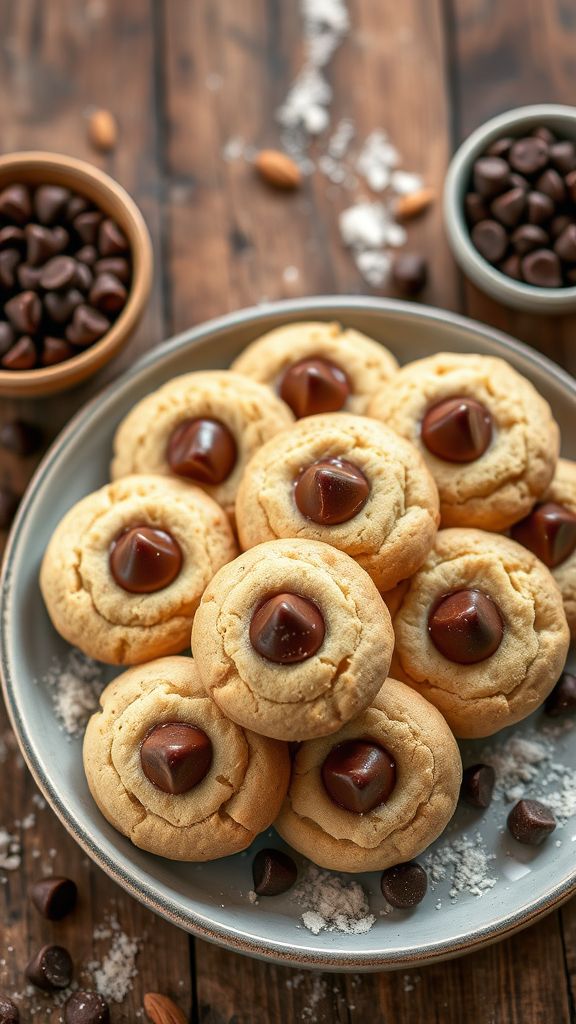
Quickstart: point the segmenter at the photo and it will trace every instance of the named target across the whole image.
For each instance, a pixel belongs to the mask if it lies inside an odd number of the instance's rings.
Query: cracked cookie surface
[[[183,482],[156,476],[135,475],[123,478],[87,496],[70,509],[58,525],[48,545],[41,568],[40,584],[50,618],[60,635],[91,657],[114,664],[131,664],[168,654],[178,653],[188,647],[192,621],[203,592],[216,571],[237,554],[237,548],[228,519],[223,510],[201,490]],[[179,573],[170,585],[151,593],[129,593],[115,581],[110,568],[110,548],[116,538],[129,528],[144,525],[167,530],[177,543],[183,557]]]
[[[435,545],[424,564],[405,587],[399,588],[391,605],[396,641],[392,671],[412,686],[440,710],[457,737],[488,736],[524,718],[539,707],[554,685],[563,669],[569,643],[569,632],[559,590],[549,570],[532,554],[520,545],[506,537],[473,529],[453,528],[439,531]],[[498,647],[490,656],[471,664],[456,663],[445,656],[432,640],[429,625],[431,612],[443,595],[458,592],[469,588],[488,596],[498,609],[503,623],[503,634]]]
[[[420,853],[441,834],[453,814],[458,798],[461,779],[461,760],[456,742],[441,714],[418,694],[398,680],[388,678],[369,706],[334,735],[305,742],[296,753],[289,791],[275,826],[280,835],[296,849],[324,868],[352,872],[379,870],[408,861]],[[360,815],[335,804],[325,789],[322,778],[322,766],[334,745],[357,739],[370,739],[385,748],[393,756],[396,766],[396,783],[386,802]]]
[[[528,381],[501,359],[471,354],[441,353],[412,363],[400,369],[392,381],[382,387],[369,404],[368,415],[381,420],[416,445],[423,456],[437,484],[440,496],[442,526],[476,527],[488,530],[503,530],[527,514],[551,481],[559,453],[559,431],[548,404]],[[492,417],[492,438],[486,450],[476,459],[464,463],[445,460],[432,453],[423,442],[421,428],[424,415],[437,404],[455,397],[470,399],[480,403]]]
[[[205,687],[226,714],[248,728],[281,739],[297,740],[332,733],[369,703],[387,675],[394,641],[388,610],[370,577],[347,555],[323,543],[297,539],[271,541],[252,548],[218,572],[204,594],[193,624],[192,645],[197,667]],[[323,643],[313,656],[294,664],[277,664],[261,656],[252,645],[249,631],[254,613],[270,595],[288,592],[300,596],[318,608],[326,626]]]
[[[241,546],[245,549],[276,538],[295,537],[325,542],[349,554],[369,573],[379,590],[386,591],[414,572],[423,562],[434,541],[439,519],[438,491],[423,459],[414,446],[379,422],[363,417],[340,413],[312,416],[300,420],[291,428],[273,438],[257,452],[246,468],[238,493],[236,517]],[[370,491],[359,511],[342,523],[320,523],[304,515],[298,507],[295,485],[304,470],[321,460],[344,460],[364,476]],[[321,514],[326,508],[322,494],[313,497]],[[330,489],[325,497],[330,501]]]
[[[287,745],[251,733],[228,720],[203,689],[191,658],[169,657],[129,669],[107,686],[101,696],[101,710],[93,715],[87,726],[83,751],[85,771],[92,796],[106,819],[139,848],[176,861],[207,861],[243,850],[273,821],[285,796],[291,767]],[[206,776],[187,792],[176,794],[163,792],[148,779],[142,768],[140,752],[143,740],[155,726],[176,721],[202,729],[212,743],[212,763]]]

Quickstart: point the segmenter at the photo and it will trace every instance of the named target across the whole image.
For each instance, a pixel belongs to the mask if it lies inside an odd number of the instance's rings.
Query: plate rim
[[[9,718],[21,752],[36,783],[61,822],[79,845],[105,873],[137,900],[175,925],[198,937],[232,951],[294,967],[334,971],[391,970],[440,961],[468,953],[518,932],[563,904],[576,892],[576,868],[538,897],[514,912],[506,914],[471,934],[427,944],[419,953],[384,950],[372,953],[318,949],[295,950],[290,944],[256,937],[224,924],[211,921],[205,913],[179,910],[177,900],[158,891],[158,882],[133,878],[100,848],[88,825],[68,810],[38,759],[15,693],[6,640],[9,623],[11,571],[17,552],[20,529],[34,504],[36,493],[55,461],[67,447],[80,424],[89,421],[104,399],[107,404],[134,379],[181,348],[191,347],[212,336],[271,318],[294,318],[311,314],[321,318],[345,316],[346,312],[389,313],[404,315],[413,320],[449,324],[498,343],[552,378],[576,397],[576,379],[546,356],[497,329],[456,313],[436,307],[377,297],[328,295],[286,300],[249,307],[207,321],[179,333],[149,351],[83,405],[58,435],[42,459],[27,488],[8,538],[0,579],[0,672],[3,694]]]

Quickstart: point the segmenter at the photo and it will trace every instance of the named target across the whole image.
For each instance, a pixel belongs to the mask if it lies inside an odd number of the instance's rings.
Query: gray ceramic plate
[[[450,841],[465,833],[494,856],[488,871],[497,883],[480,897],[465,891],[452,903],[449,877],[439,884],[415,912],[384,914],[377,874],[362,876],[377,923],[363,936],[323,932],[315,937],[302,926],[298,908],[287,895],[252,905],[246,895],[251,885],[250,854],[199,866],[172,863],[137,850],[106,823],[91,800],[82,771],[80,741],[64,742],[46,689],[39,681],[53,657],[64,656],[66,649],[49,624],[36,582],[42,554],[56,522],[75,501],[106,482],[113,432],[133,403],[172,376],[192,370],[226,366],[250,340],[285,321],[333,317],[382,341],[404,362],[445,349],[502,355],[531,380],[552,404],[563,431],[565,455],[576,457],[573,428],[576,405],[576,383],[550,362],[494,330],[443,311],[384,300],[357,298],[321,298],[270,305],[237,313],[187,332],[156,349],[84,409],[62,433],[42,463],[28,491],[13,530],[4,565],[2,622],[0,640],[5,697],[15,730],[30,770],[57,814],[87,853],[124,888],[166,918],[195,934],[235,950],[290,964],[344,970],[393,968],[443,958],[470,950],[525,926],[567,898],[576,889],[576,821],[570,822],[535,853],[514,843],[502,830],[508,807],[499,801],[483,817],[461,806],[451,827]],[[566,731],[555,742],[554,760],[576,769],[576,734]],[[466,744],[465,761],[471,764],[485,744]],[[540,731],[543,715],[519,727],[517,733]],[[496,744],[507,742],[502,733]]]

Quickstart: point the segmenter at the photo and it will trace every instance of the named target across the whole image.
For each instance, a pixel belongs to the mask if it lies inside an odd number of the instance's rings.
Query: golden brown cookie
[[[387,674],[394,642],[388,610],[369,576],[347,555],[323,543],[296,539],[274,541],[256,546],[217,573],[204,595],[194,621],[192,644],[197,667],[204,686],[224,712],[235,721],[262,734],[288,740],[305,739],[334,732],[371,702]]]
[[[541,704],[554,685],[563,668],[569,644],[569,633],[560,593],[548,569],[533,554],[509,538],[477,530],[456,528],[439,531],[433,551],[392,606],[396,644],[393,669],[440,710],[458,737],[485,737],[526,717]]]
[[[307,417],[274,437],[258,451],[248,464],[240,485],[236,507],[236,520],[241,546],[245,549],[266,541],[284,537],[295,537],[326,542],[349,554],[368,572],[380,590],[388,590],[400,580],[410,576],[422,563],[433,544],[439,520],[438,494],[433,480],[421,456],[414,446],[379,422],[363,417],[340,413]]]
[[[528,548],[548,566],[561,591],[565,611],[572,637],[576,637],[576,462],[560,458],[552,483],[529,515],[512,528],[511,537]]]
[[[454,353],[442,353],[405,365],[389,384],[383,386],[369,405],[368,414],[384,422],[418,447],[425,459],[439,489],[442,526],[465,526],[497,531],[505,529],[528,513],[537,499],[544,493],[553,476],[559,452],[559,431],[548,404],[528,381],[501,359],[486,356]]]
[[[347,872],[380,870],[411,860],[439,836],[451,818],[458,800],[462,771],[457,743],[441,714],[417,693],[399,681],[388,677],[369,707],[333,735],[303,743],[296,754],[289,791],[275,826],[280,835],[297,850],[322,867]]]
[[[227,515],[205,492],[182,481],[157,476],[135,475],[116,481],[85,497],[69,510],[55,530],[44,556],[39,580],[49,616],[60,635],[91,657],[114,664],[132,664],[163,655],[178,653],[188,647],[192,621],[203,592],[217,570],[238,553]]]
[[[175,861],[207,861],[244,850],[275,818],[286,792],[290,773],[289,749],[284,744],[254,734],[232,723],[205,693],[191,658],[169,657],[132,668],[116,678],[101,694],[101,708],[88,723],[84,743],[84,767],[92,796],[106,819],[139,848]]]
[[[364,413],[370,397],[395,374],[398,364],[393,355],[381,344],[353,329],[347,329],[336,323],[314,322],[298,322],[285,325],[266,334],[250,344],[232,364],[232,369],[274,389],[289,406],[298,418],[319,413],[345,411],[360,414]]]
[[[201,487],[232,515],[237,489],[245,465],[259,447],[272,436],[292,423],[293,417],[288,407],[267,388],[260,384],[228,371],[200,371],[174,378],[135,405],[119,426],[115,438],[111,475],[114,480],[131,473],[151,473],[173,476]]]

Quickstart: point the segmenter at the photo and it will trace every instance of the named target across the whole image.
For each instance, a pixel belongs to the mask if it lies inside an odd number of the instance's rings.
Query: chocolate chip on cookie
[[[390,753],[377,743],[365,739],[348,741],[334,746],[322,765],[322,780],[325,788],[333,801],[345,809],[357,814],[364,814],[387,801],[396,785],[396,764]]]
[[[474,461],[481,457],[489,446],[492,436],[492,418],[488,410],[478,401],[464,397],[454,397],[436,404],[427,411],[422,422],[422,439],[429,451],[436,456],[449,462],[466,463]]]
[[[316,414],[338,411],[343,407],[350,392],[350,387],[345,373],[341,368],[326,359],[314,358],[303,360],[294,364],[284,373],[279,388],[280,397],[288,404],[298,418]]]
[[[176,427],[169,439],[167,456],[170,467],[175,474],[199,483],[215,485],[223,482],[230,475],[237,458],[237,447],[231,431],[222,423],[214,419],[202,418],[186,420]]]
[[[176,540],[165,530],[142,525],[125,529],[112,543],[109,559],[111,572],[117,584],[128,592],[140,594],[152,593],[163,589],[170,585],[179,575],[182,564],[182,552]]]
[[[144,773],[150,782],[165,793],[176,794],[186,793],[204,779],[208,772],[212,763],[213,752],[211,740],[203,730],[184,722],[164,722],[153,727],[146,736],[140,748],[140,759]]]
[[[325,634],[325,623],[319,608],[311,601],[292,593],[281,593],[265,599],[252,616],[250,627],[250,640],[255,650],[267,660],[281,664],[290,664],[304,661],[316,654],[322,645]]]
[[[550,568],[555,568],[565,561],[576,549],[576,515],[565,507],[554,502],[544,502],[536,505],[530,514],[511,528],[511,537],[532,551]]]
[[[370,492],[370,484],[361,469],[347,460],[339,458],[331,458],[317,461],[303,470],[295,482],[294,497],[299,511],[309,519],[321,525],[333,525],[349,521],[364,507]]]
[[[502,641],[504,630],[502,618],[497,606],[488,595],[474,589],[462,589],[444,595],[438,599],[430,612],[428,620],[428,629],[433,643],[442,654],[451,661],[461,664],[474,664],[485,660],[495,653]]]

